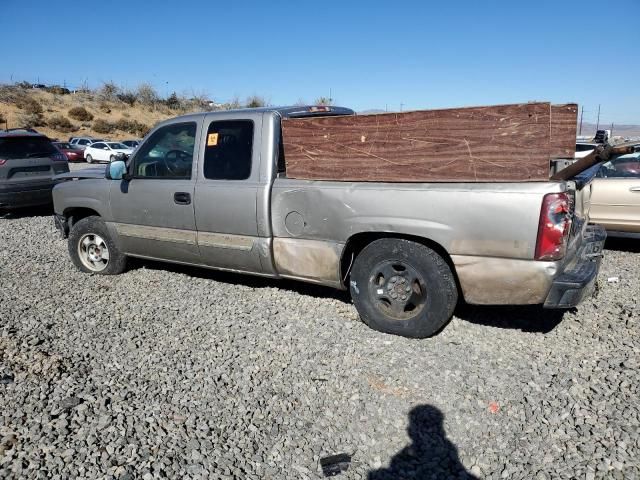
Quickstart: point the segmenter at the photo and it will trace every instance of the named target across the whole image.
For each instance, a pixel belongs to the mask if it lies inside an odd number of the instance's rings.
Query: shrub
[[[60,132],[68,133],[77,130],[77,129],[67,118],[60,115],[56,115],[49,118],[46,122],[49,127]]]
[[[106,113],[110,113],[111,112],[111,108],[109,106],[106,102],[102,102],[101,104],[100,102],[99,108],[102,112]]]
[[[151,85],[147,83],[142,83],[138,88],[136,93],[137,101],[143,104],[148,105],[153,105],[159,101],[159,97],[155,89]]]
[[[6,120],[2,113],[0,113],[0,124],[6,123]]]
[[[130,91],[123,91],[117,95],[117,99],[129,105],[129,106],[133,106],[135,104],[136,100],[136,94]]]
[[[96,119],[93,124],[93,130],[98,133],[102,134],[106,134],[111,133],[113,132],[115,128],[113,124],[103,119]]]
[[[115,83],[111,82],[105,82],[102,86],[98,91],[98,97],[103,100],[107,100],[111,101],[116,100],[119,93],[120,93],[120,89]]]
[[[22,82],[16,82],[15,85],[16,87],[24,89],[28,89],[32,88],[32,87],[31,83],[24,81],[20,81]]]
[[[175,92],[173,92],[168,98],[164,100],[164,104],[170,108],[173,109],[178,109],[181,107],[182,103],[181,99],[179,98]]]
[[[94,118],[92,114],[83,107],[77,106],[69,109],[68,114],[71,118],[80,121],[90,121]]]
[[[321,96],[315,99],[314,104],[317,105],[329,106],[333,104],[333,100],[330,98]]]
[[[45,91],[55,94],[62,95],[70,94],[70,90],[68,88],[57,85],[52,85],[54,86],[47,87],[46,86]]]
[[[263,97],[255,95],[251,95],[253,96],[248,97],[246,101],[246,107],[251,108],[263,107],[267,105],[266,101]]]
[[[26,113],[29,114],[43,114],[43,109],[40,103],[36,100],[26,95],[19,95],[15,101],[15,105]]]
[[[130,120],[123,118],[118,119],[113,126],[118,130],[137,135],[141,135],[142,133],[147,131],[149,128],[148,126],[139,122],[135,120]]]
[[[41,113],[22,113],[17,116],[17,126],[20,128],[31,128],[45,125],[44,119]]]

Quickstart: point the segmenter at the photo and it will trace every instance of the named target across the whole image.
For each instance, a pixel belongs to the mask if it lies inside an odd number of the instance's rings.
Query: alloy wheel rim
[[[90,270],[94,272],[99,272],[103,270],[107,267],[110,257],[108,247],[104,239],[99,235],[91,233],[87,233],[82,236],[78,243],[78,255],[83,265]]]

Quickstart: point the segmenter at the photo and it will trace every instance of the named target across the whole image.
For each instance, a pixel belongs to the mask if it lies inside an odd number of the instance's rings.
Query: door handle
[[[634,192],[640,192],[640,186],[634,186],[636,187],[631,187],[630,186],[629,191]]]
[[[189,205],[191,202],[191,195],[187,192],[175,192],[174,195],[174,201],[176,204],[183,205]]]

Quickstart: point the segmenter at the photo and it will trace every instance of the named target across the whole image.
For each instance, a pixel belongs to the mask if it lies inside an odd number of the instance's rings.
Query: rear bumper
[[[47,184],[29,185],[10,185],[0,186],[0,207],[5,208],[15,208],[40,205],[44,205],[52,203],[52,188],[56,183],[52,182]]]
[[[576,261],[553,280],[550,290],[544,303],[544,308],[570,308],[575,306],[593,293],[601,261],[604,244],[606,237],[606,232],[604,228],[598,225],[589,225],[584,233],[583,243],[576,255]]]

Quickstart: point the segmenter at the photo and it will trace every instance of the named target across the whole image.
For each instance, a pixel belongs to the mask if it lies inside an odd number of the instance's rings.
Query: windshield
[[[114,142],[112,143],[108,143],[108,146],[113,149],[125,149],[129,148],[125,145],[121,143]]]
[[[0,159],[18,159],[23,158],[46,157],[56,154],[60,154],[47,137],[27,136],[17,136],[15,137],[8,137],[0,138]]]
[[[59,143],[54,143],[54,144],[57,148],[64,149],[71,149],[74,147],[70,144],[65,142],[57,142]]]

